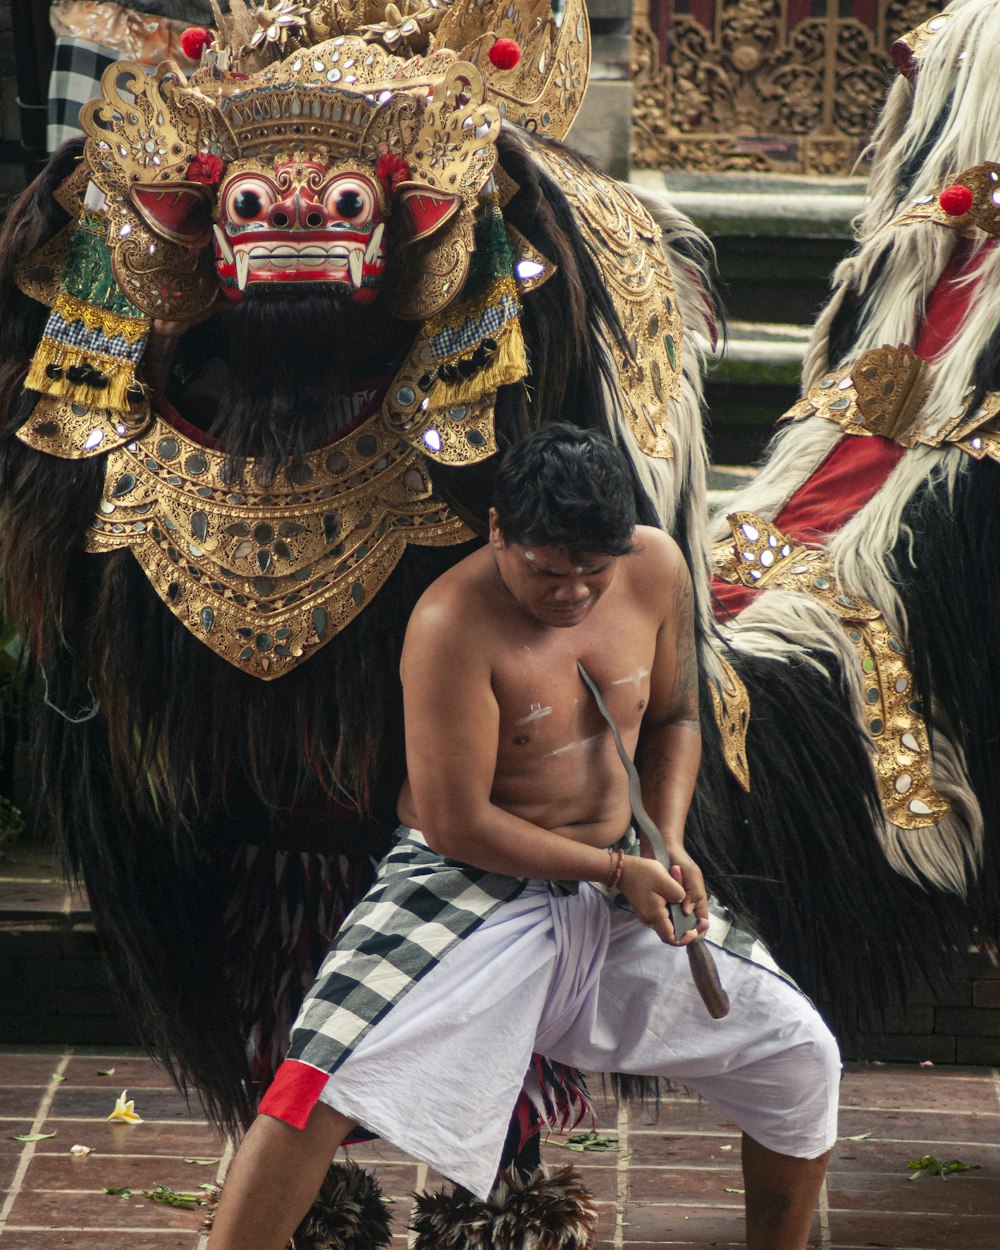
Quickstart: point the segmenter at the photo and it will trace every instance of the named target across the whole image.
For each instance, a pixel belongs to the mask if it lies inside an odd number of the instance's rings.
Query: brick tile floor
[[[0,1047],[0,1250],[205,1250],[197,1212],[157,1205],[141,1193],[161,1185],[190,1192],[222,1175],[231,1155],[227,1144],[180,1098],[156,1063],[130,1052],[75,1048],[28,1049]],[[1000,1250],[1000,1070],[850,1064],[843,1083],[841,1132],[810,1241],[815,1250],[851,1250],[876,1246],[897,1250]],[[743,1246],[743,1223],[738,1130],[710,1105],[678,1092],[666,1095],[658,1112],[618,1112],[595,1079],[597,1128],[618,1139],[618,1152],[568,1152],[554,1136],[543,1145],[543,1158],[551,1167],[571,1162],[581,1169],[601,1212],[597,1250],[687,1250]],[[351,1148],[350,1157],[374,1168],[391,1203],[395,1250],[405,1250],[411,1192],[438,1186],[441,1178],[381,1142]],[[976,1166],[950,1178],[909,1179],[906,1160],[927,1154]],[[145,1121],[137,1125],[109,1124],[105,1118],[124,1087]],[[19,1144],[13,1136],[54,1133],[55,1137]],[[126,1186],[134,1196],[126,1199],[105,1194],[106,1188]],[[85,1158],[69,1153],[77,1143],[93,1148]]]

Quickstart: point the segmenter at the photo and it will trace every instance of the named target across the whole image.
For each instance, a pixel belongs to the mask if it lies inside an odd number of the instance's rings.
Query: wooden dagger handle
[[[706,948],[704,940],[700,938],[686,946],[692,979],[710,1016],[714,1019],[721,1019],[729,1013],[730,1001],[721,983],[715,962],[711,954]]]

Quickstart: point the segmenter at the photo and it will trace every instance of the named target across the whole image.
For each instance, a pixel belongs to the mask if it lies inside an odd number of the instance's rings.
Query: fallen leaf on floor
[[[184,1158],[184,1164],[206,1166],[220,1163],[219,1162],[219,1158]]]
[[[566,1141],[553,1143],[563,1148],[576,1152],[593,1151],[619,1151],[619,1146],[617,1136],[607,1136],[601,1135],[594,1131],[571,1134]]]
[[[33,1133],[18,1135],[11,1135],[9,1139],[23,1143],[31,1143],[50,1139],[55,1137],[58,1134],[54,1131],[49,1133]]]
[[[106,1187],[104,1193],[111,1196],[116,1196],[124,1200],[130,1199],[132,1195],[131,1189],[122,1185],[121,1187]]]
[[[741,1188],[729,1187],[725,1187],[724,1192],[734,1194],[745,1194],[745,1190]]]
[[[70,1149],[69,1154],[77,1156],[85,1156],[92,1152],[92,1148],[88,1146],[79,1144],[74,1144]]]
[[[843,1140],[854,1141],[864,1141],[870,1139],[872,1135],[871,1132],[866,1132],[857,1135],[847,1136],[843,1138]]]
[[[924,1176],[940,1175],[943,1180],[951,1174],[978,1169],[980,1165],[969,1165],[956,1160],[944,1162],[931,1155],[926,1155],[919,1159],[912,1159],[907,1161],[907,1166],[911,1171],[910,1180],[917,1180]]]
[[[111,1076],[115,1074],[115,1070],[114,1066],[104,1070],[98,1070],[97,1075],[102,1076]]]
[[[57,1082],[62,1082],[67,1079],[64,1075],[57,1073],[52,1073],[50,1080]]]
[[[731,1144],[726,1144],[719,1147],[721,1152],[730,1152],[733,1148]]]
[[[176,1191],[166,1185],[159,1185],[149,1191],[143,1191],[143,1196],[158,1204],[192,1210],[205,1204],[205,1198],[200,1194],[194,1192]]]
[[[134,1106],[134,1100],[127,1099],[127,1090],[123,1090],[121,1094],[116,1101],[115,1108],[107,1118],[108,1121],[130,1123],[134,1124],[143,1122],[142,1118],[136,1113]]]

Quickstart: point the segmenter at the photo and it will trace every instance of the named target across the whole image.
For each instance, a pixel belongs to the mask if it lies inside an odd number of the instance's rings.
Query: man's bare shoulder
[[[689,575],[685,558],[677,542],[666,532],[652,527],[639,525],[635,528],[633,552],[628,559],[631,572],[636,580],[671,591],[676,587],[677,583],[686,581]]]
[[[436,639],[439,644],[450,646],[473,633],[480,633],[491,618],[490,601],[495,594],[489,548],[481,548],[465,558],[439,576],[420,596],[411,614],[406,633],[407,647],[428,645]]]

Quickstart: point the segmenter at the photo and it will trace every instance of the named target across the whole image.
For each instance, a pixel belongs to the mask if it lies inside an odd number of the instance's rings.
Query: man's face
[[[570,627],[580,623],[590,612],[613,581],[620,557],[587,553],[575,556],[556,546],[506,543],[491,509],[490,524],[490,541],[499,575],[506,589],[526,613],[543,624],[555,627]]]

